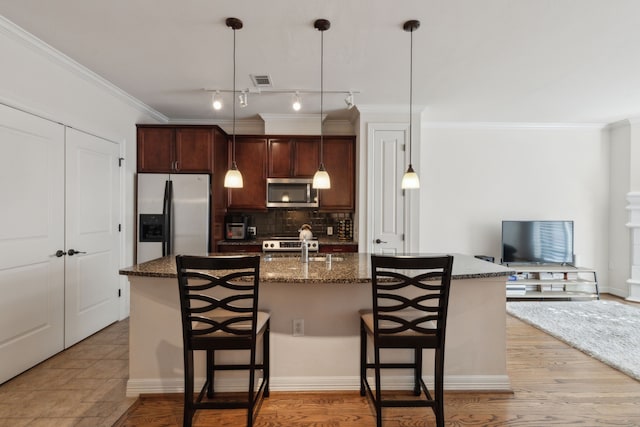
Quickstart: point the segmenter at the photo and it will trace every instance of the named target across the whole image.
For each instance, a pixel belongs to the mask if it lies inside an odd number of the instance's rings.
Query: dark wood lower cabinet
[[[358,252],[358,244],[332,244],[328,245],[328,244],[323,245],[321,244],[319,248],[319,253],[353,253]]]

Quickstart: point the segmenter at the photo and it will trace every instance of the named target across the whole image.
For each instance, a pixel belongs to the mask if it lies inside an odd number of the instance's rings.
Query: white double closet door
[[[0,383],[7,380],[108,325],[118,319],[119,197],[119,145],[64,126],[8,107],[0,105]],[[70,256],[70,249],[78,252]]]

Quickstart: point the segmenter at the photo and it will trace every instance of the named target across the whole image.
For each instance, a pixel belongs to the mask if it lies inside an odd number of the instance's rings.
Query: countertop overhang
[[[306,263],[301,262],[300,257],[296,255],[283,255],[261,254],[260,277],[260,282],[289,283],[365,283],[371,281],[371,254],[365,253],[341,253],[331,255],[331,262],[328,262],[323,254]],[[507,267],[481,260],[469,255],[459,254],[449,254],[454,256],[452,279],[469,279],[507,276],[516,272]],[[133,276],[167,278],[177,278],[175,256],[167,256],[158,259],[124,268],[119,271],[120,275]],[[229,253],[212,253],[207,256],[234,256]],[[435,256],[444,254],[411,254],[418,256]],[[236,255],[249,256],[244,253]]]

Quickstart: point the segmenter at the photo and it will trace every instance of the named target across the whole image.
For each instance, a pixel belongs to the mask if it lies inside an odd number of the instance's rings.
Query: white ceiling
[[[330,91],[357,90],[356,105],[362,108],[408,108],[409,96],[409,35],[401,26],[408,18],[421,20],[421,27],[414,35],[414,106],[423,110],[428,121],[592,123],[607,123],[640,115],[640,0],[200,0],[0,0],[0,14],[172,120],[229,120],[232,108],[214,113],[204,88],[232,89],[232,30],[225,26],[225,18],[233,16],[244,21],[244,29],[237,31],[237,89],[254,87],[249,75],[270,73],[275,89],[320,90],[320,33],[312,27],[316,18],[330,19],[332,28],[324,33],[325,56],[324,89]],[[254,118],[258,113],[291,114],[290,95],[250,95],[248,108],[237,109],[238,118]],[[334,118],[347,117],[343,95],[326,94],[324,111]],[[318,95],[305,96],[302,113],[318,113],[320,100]]]

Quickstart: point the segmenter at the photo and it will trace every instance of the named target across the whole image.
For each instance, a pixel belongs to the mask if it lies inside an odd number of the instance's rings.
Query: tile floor
[[[0,386],[0,427],[50,427],[111,427],[126,410],[137,400],[125,397],[126,382],[128,377],[128,319],[113,324]]]

